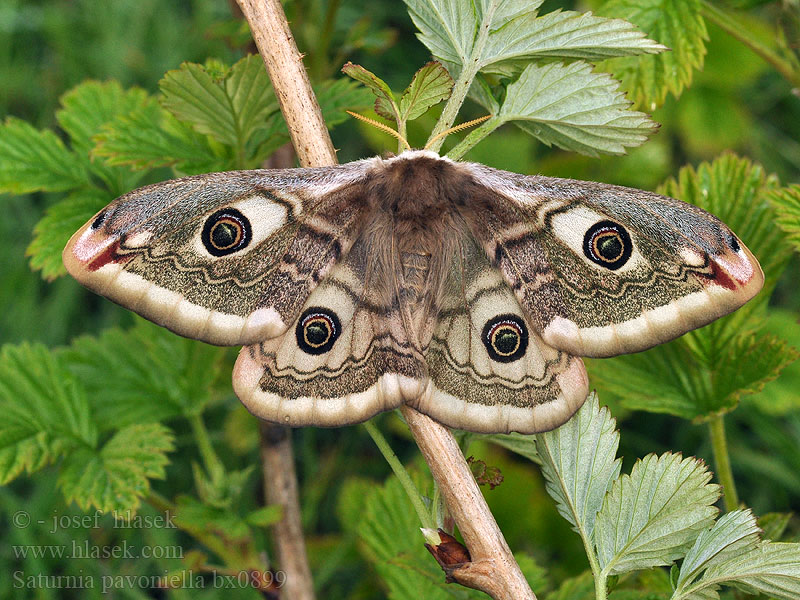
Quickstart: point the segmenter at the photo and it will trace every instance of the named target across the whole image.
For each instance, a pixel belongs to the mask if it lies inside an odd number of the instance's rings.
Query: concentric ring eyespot
[[[528,342],[528,330],[524,322],[519,316],[511,314],[505,314],[493,318],[485,324],[482,334],[482,340],[491,359],[498,362],[508,363],[520,359],[526,353]]]
[[[341,325],[338,316],[333,312],[327,309],[319,307],[312,307],[303,312],[298,321],[295,332],[298,347],[306,353],[314,355],[324,354],[330,350],[341,333]]]
[[[609,220],[603,220],[591,226],[584,236],[583,250],[586,257],[596,264],[611,270],[616,270],[626,264],[632,254],[632,241],[626,229],[621,225]]]
[[[212,214],[205,222],[201,235],[201,241],[208,252],[214,256],[227,256],[248,246],[252,238],[252,233],[249,220],[239,211],[233,208],[224,208]]]

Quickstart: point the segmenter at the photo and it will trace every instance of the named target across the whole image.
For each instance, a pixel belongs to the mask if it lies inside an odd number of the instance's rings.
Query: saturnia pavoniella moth
[[[290,425],[336,426],[359,422],[405,403],[448,426],[478,432],[540,432],[560,426],[582,405],[589,388],[581,357],[605,357],[648,349],[731,312],[752,298],[763,285],[763,273],[755,257],[725,224],[697,207],[653,193],[598,183],[514,174],[474,163],[455,162],[424,150],[321,168],[227,172],[187,177],[141,188],[117,199],[88,222],[69,240],[62,257],[69,273],[88,288],[181,335],[220,345],[243,345],[232,376],[235,392],[252,413],[267,420]]]

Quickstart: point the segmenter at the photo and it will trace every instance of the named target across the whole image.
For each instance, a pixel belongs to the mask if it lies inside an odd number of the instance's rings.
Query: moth
[[[181,335],[218,345],[243,345],[233,372],[233,389],[247,408],[259,418],[292,426],[337,426],[356,423],[405,403],[448,426],[476,432],[540,432],[560,426],[582,405],[589,388],[582,357],[606,357],[647,349],[734,311],[761,289],[764,276],[755,257],[724,223],[697,207],[653,193],[599,183],[515,174],[474,163],[456,162],[424,150],[321,168],[226,172],[187,177],[141,188],[117,199],[74,234],[62,252],[67,272],[88,288]]]

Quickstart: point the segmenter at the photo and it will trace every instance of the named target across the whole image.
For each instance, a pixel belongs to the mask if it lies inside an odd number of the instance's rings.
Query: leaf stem
[[[417,513],[422,527],[429,529],[436,529],[436,524],[430,512],[423,502],[422,497],[407,471],[391,448],[386,439],[375,424],[374,418],[363,423],[365,428],[401,483]]]
[[[590,534],[586,530],[585,523],[575,504],[569,483],[559,474],[559,469],[562,459],[554,457],[551,451],[547,435],[536,435],[536,450],[543,462],[547,462],[555,467],[555,477],[553,483],[560,488],[560,493],[566,502],[565,506],[572,515],[571,521],[583,544],[595,584],[596,600],[606,600],[607,594],[607,574],[600,566]]]
[[[429,136],[428,143],[440,134],[450,128],[454,122],[459,111],[466,97],[472,82],[478,71],[477,65],[476,67],[464,69],[455,83],[450,97],[447,102],[435,127]],[[429,145],[429,149],[437,153],[447,137],[443,136]]]
[[[575,515],[575,522],[579,524],[579,534],[583,543],[585,551],[594,579],[596,600],[606,600],[607,596],[607,580],[608,576],[605,571],[601,568],[591,540],[577,514],[573,511]]]
[[[576,523],[578,523],[578,532],[584,546],[584,548],[594,579],[596,600],[606,600],[607,596],[607,580],[608,576],[605,571],[601,569],[592,541],[573,506],[573,513]]]
[[[716,469],[717,477],[723,489],[723,496],[726,513],[738,508],[739,502],[732,471],[725,430],[724,415],[719,415],[709,422],[709,428]]]
[[[209,434],[200,414],[194,414],[187,417],[191,426],[195,442],[201,455],[205,467],[214,482],[224,473],[224,466],[215,451],[211,442]]]
[[[469,57],[465,63],[461,72],[455,83],[450,97],[447,102],[435,127],[429,137],[426,147],[437,153],[447,137],[443,136],[431,143],[438,135],[451,128],[463,103],[467,96],[473,80],[481,69],[480,57],[487,42],[491,23],[498,3],[492,1],[479,27],[478,34]]]
[[[172,502],[157,492],[151,490],[144,499],[147,502],[156,509],[166,513],[167,512],[173,513],[173,517],[176,510],[176,505]]]
[[[800,87],[800,72],[797,67],[780,56],[774,51],[754,38],[753,34],[732,15],[716,6],[707,0],[702,1],[702,12],[703,16],[745,45],[782,75],[790,83],[796,87]]]
[[[598,565],[595,557],[594,564],[592,559],[593,553],[587,552],[594,577],[595,587],[595,594],[596,600],[607,600],[607,576],[602,572],[595,571],[595,567],[599,569],[599,565]]]

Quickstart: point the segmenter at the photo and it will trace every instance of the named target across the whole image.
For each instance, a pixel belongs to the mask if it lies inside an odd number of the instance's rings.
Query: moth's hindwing
[[[353,242],[364,211],[356,190],[360,162],[342,168],[275,171],[246,171],[200,175],[149,186],[127,194],[105,208],[71,238],[62,257],[69,273],[85,286],[182,335],[222,346],[252,343],[283,333],[296,317],[306,297]]]
[[[472,164],[467,167],[486,188],[472,209],[464,212],[472,231],[516,294],[528,318],[547,344],[580,356],[610,356],[643,350],[674,338],[737,309],[755,295],[763,286],[763,274],[755,257],[725,224],[698,207],[653,193],[597,183],[515,175]]]
[[[450,272],[444,284],[441,303],[433,333],[425,353],[430,379],[427,393],[410,403],[420,411],[449,426],[477,432],[512,432],[533,433],[552,429],[567,421],[583,403],[588,393],[588,382],[582,360],[546,345],[529,322],[513,293],[498,271],[492,268],[484,253],[467,237],[462,243],[462,252],[453,259]]]
[[[270,421],[291,425],[340,426],[364,421],[380,411],[395,408],[421,394],[427,381],[424,360],[408,337],[406,328],[396,306],[392,306],[376,291],[384,286],[371,287],[370,282],[374,274],[370,270],[366,244],[356,242],[351,251],[333,270],[328,278],[314,290],[305,302],[299,316],[283,336],[243,348],[236,363],[233,379],[236,394],[253,414]]]

